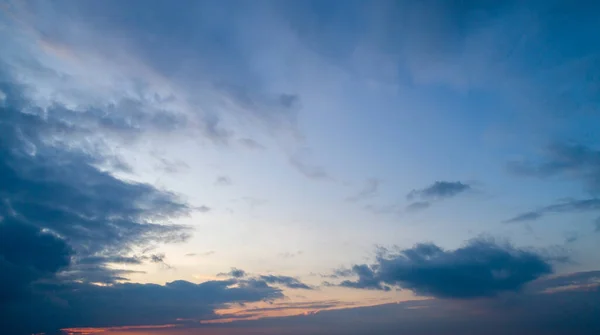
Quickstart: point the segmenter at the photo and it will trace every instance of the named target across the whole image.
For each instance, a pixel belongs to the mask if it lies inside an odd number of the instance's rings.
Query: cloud
[[[299,250],[301,251],[293,252],[287,252],[279,253],[278,256],[282,258],[288,259],[293,258],[299,256],[303,254],[303,251]]]
[[[12,218],[5,218],[0,221],[0,271],[2,275],[0,279],[0,305],[5,305],[28,294],[32,283],[43,278],[52,278],[55,273],[69,265],[73,251],[64,240],[50,233],[43,232],[37,227]]]
[[[287,276],[266,275],[262,275],[258,277],[267,283],[272,284],[279,284],[289,288],[296,289],[301,289],[312,290],[312,288],[295,278]]]
[[[375,196],[378,192],[379,187],[381,182],[378,179],[372,178],[366,181],[365,185],[357,194],[347,197],[345,201],[355,202]]]
[[[225,276],[233,278],[241,278],[246,277],[247,273],[243,270],[235,268],[231,268],[230,272],[226,273],[220,273],[216,275],[219,276]]]
[[[406,208],[409,211],[417,211],[429,208],[431,205],[431,203],[426,201],[417,201],[419,202],[414,202],[408,205]]]
[[[593,149],[585,145],[576,143],[555,143],[548,146],[540,159],[534,162],[528,161],[515,161],[507,163],[509,171],[517,175],[542,178],[561,177],[577,180],[583,183],[584,187],[589,191],[595,193],[600,192],[600,150]]]
[[[600,199],[596,198],[589,198],[591,199],[575,200],[570,200],[540,208],[534,211],[523,213],[505,221],[505,223],[514,223],[519,222],[534,221],[542,218],[544,215],[554,213],[573,213],[595,211],[600,210]]]
[[[413,200],[417,198],[428,200],[440,200],[453,197],[459,194],[471,189],[470,185],[463,183],[459,181],[454,182],[442,181],[436,181],[431,185],[425,188],[417,190],[413,190],[407,194],[407,200]]]
[[[3,73],[0,77],[0,89],[7,95],[0,108],[0,222],[0,295],[3,317],[0,323],[0,330],[11,334],[50,333],[62,327],[131,324],[147,324],[171,322],[182,316],[197,317],[212,315],[214,309],[228,303],[257,301],[282,298],[281,291],[260,280],[244,281],[236,279],[195,284],[181,281],[161,285],[125,283],[129,276],[140,271],[118,268],[125,264],[134,265],[146,262],[165,263],[162,254],[136,255],[134,251],[148,249],[160,243],[178,243],[186,240],[190,233],[189,227],[171,223],[176,219],[197,210],[172,193],[144,184],[119,179],[106,168],[106,162],[115,159],[102,145],[103,138],[90,135],[88,146],[78,137],[98,131],[124,138],[134,139],[147,131],[172,131],[165,122],[129,114],[122,120],[118,113],[109,122],[105,118],[111,116],[91,107],[74,110],[57,102],[42,109],[28,95],[28,91]],[[35,321],[30,317],[35,310]]]
[[[266,147],[254,140],[249,138],[242,138],[238,140],[239,143],[246,148],[252,150],[264,150],[267,148]]]
[[[425,188],[411,191],[406,196],[407,200],[412,201],[419,199],[421,201],[415,201],[407,206],[407,210],[412,211],[416,211],[428,208],[432,205],[432,202],[439,201],[457,196],[458,195],[472,189],[470,185],[458,181],[454,182],[444,181],[437,181]]]
[[[91,327],[141,325],[157,325],[178,323],[177,319],[192,319],[199,320],[214,317],[213,310],[229,303],[243,303],[279,299],[284,297],[279,289],[268,286],[264,282],[235,280],[211,281],[198,284],[179,280],[164,285],[127,283],[104,286],[77,283],[47,284],[38,286],[33,299],[22,303],[3,305],[3,317],[0,323],[4,330],[11,334],[38,332],[50,332],[69,327]],[[35,311],[35,322],[27,322],[28,311]]]
[[[351,269],[358,278],[356,281],[346,280],[339,284],[344,287],[383,290],[389,290],[391,286],[410,290],[418,295],[442,298],[455,298],[464,299],[493,296],[506,291],[518,291],[525,284],[552,272],[552,266],[543,256],[531,251],[516,248],[506,244],[499,244],[489,240],[476,239],[470,241],[464,246],[455,250],[444,250],[434,244],[417,244],[413,248],[402,250],[395,254],[378,256],[375,265],[356,265]]]
[[[174,194],[157,189],[147,184],[123,181],[100,167],[110,156],[105,156],[104,151],[70,144],[70,134],[89,131],[87,123],[69,119],[71,114],[86,115],[87,111],[71,111],[67,107],[56,104],[42,111],[26,97],[22,88],[3,77],[0,84],[7,95],[5,104],[1,106],[3,118],[0,122],[0,183],[4,186],[0,191],[1,200],[0,215],[49,232],[64,239],[74,251],[72,267],[76,267],[80,259],[85,263],[94,258],[101,269],[100,259],[104,259],[109,263],[126,256],[134,249],[160,243],[172,243],[186,240],[189,235],[189,227],[171,224],[172,219],[188,215],[193,209]],[[85,118],[94,119],[99,113],[92,110]]]
[[[215,254],[217,252],[210,250],[212,251],[208,251],[201,253],[190,253],[184,255],[188,257],[203,256],[210,256]]]
[[[231,179],[227,176],[218,176],[216,180],[215,181],[215,185],[222,186],[228,186],[232,184],[232,183]]]

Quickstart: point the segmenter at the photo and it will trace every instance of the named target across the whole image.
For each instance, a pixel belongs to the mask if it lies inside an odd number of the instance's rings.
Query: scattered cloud
[[[397,253],[378,256],[375,265],[354,265],[351,270],[359,279],[355,281],[349,280],[342,281],[339,285],[345,287],[366,289],[389,290],[394,286],[410,290],[418,295],[442,298],[456,298],[463,299],[493,296],[505,291],[519,291],[523,285],[545,275],[552,273],[552,266],[546,258],[532,251],[519,249],[507,244],[499,244],[490,240],[476,239],[470,241],[464,246],[455,250],[444,250],[432,243],[417,244],[413,248],[402,250]]]
[[[558,213],[574,213],[594,211],[600,211],[600,199],[596,198],[589,198],[591,199],[575,200],[570,200],[540,208],[534,211],[523,213],[505,221],[505,223],[511,223],[531,221],[539,220],[547,214]]]

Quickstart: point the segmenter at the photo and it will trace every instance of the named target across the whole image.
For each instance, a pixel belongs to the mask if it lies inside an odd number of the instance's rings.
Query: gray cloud
[[[531,221],[537,220],[543,217],[547,214],[558,213],[573,213],[595,211],[600,210],[600,199],[596,198],[589,198],[591,199],[575,200],[570,200],[540,208],[534,211],[523,213],[505,221],[507,223],[511,223]]]
[[[312,290],[312,288],[295,278],[287,276],[266,275],[262,275],[258,277],[267,283],[272,284],[279,284],[289,288],[296,289],[301,289]]]
[[[218,276],[222,276],[234,278],[241,278],[246,277],[247,273],[243,270],[235,268],[231,268],[230,272],[226,273],[220,273],[216,275]]]
[[[477,239],[469,241],[465,246],[448,252],[433,244],[418,244],[412,248],[399,251],[398,253],[378,256],[375,265],[356,265],[351,269],[358,278],[356,281],[346,280],[339,284],[344,287],[383,290],[389,290],[392,286],[411,290],[419,295],[443,298],[460,298],[465,299],[479,297],[493,296],[506,291],[518,291],[526,283],[552,272],[552,267],[546,258],[534,252],[515,248],[509,245],[498,244],[488,240]]]
[[[406,198],[410,201],[415,201],[408,205],[406,209],[409,211],[416,211],[425,209],[430,207],[433,202],[451,198],[472,189],[473,188],[469,185],[459,181],[454,182],[444,181],[436,181],[431,185],[423,189],[413,190],[407,194]],[[414,200],[421,199],[418,201]]]
[[[537,162],[525,161],[514,161],[508,163],[508,168],[510,172],[518,175],[542,178],[561,177],[573,179],[581,181],[587,190],[595,193],[600,191],[600,151],[579,143],[554,143],[546,148],[543,156]]]
[[[459,181],[454,182],[444,181],[436,181],[431,185],[425,188],[417,190],[413,190],[407,194],[407,200],[413,200],[418,198],[425,200],[440,200],[453,197],[459,194],[471,189],[470,185],[463,183]]]
[[[213,310],[228,303],[242,303],[278,299],[284,297],[279,289],[271,287],[260,281],[226,280],[222,281],[212,281],[196,284],[185,281],[174,281],[164,285],[148,284],[114,284],[110,286],[102,286],[72,283],[38,285],[34,298],[25,302],[3,305],[3,317],[0,323],[1,329],[11,334],[38,332],[52,333],[59,329],[69,327],[92,327],[138,325],[154,325],[178,323],[177,319],[191,319],[200,320],[214,317]],[[35,322],[29,322],[28,316],[29,311],[35,311]],[[43,297],[53,297],[48,299]]]
[[[346,201],[352,202],[356,202],[365,199],[370,198],[377,195],[378,191],[381,181],[372,177],[371,179],[366,180],[364,187],[356,194],[346,198]]]
[[[215,185],[222,186],[228,186],[232,184],[232,183],[231,179],[227,176],[218,176],[215,181]]]

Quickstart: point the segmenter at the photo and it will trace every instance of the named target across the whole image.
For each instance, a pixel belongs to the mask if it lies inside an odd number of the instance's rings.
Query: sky
[[[600,334],[600,94],[600,5],[592,1],[347,0],[297,1],[187,0],[23,1],[0,0],[0,332],[4,334],[138,335],[333,334]]]

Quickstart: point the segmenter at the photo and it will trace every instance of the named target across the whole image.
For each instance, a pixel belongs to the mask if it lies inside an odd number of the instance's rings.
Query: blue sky
[[[272,321],[263,318],[394,303],[416,304],[424,298],[449,321],[467,316],[449,313],[452,305],[466,310],[499,308],[494,297],[510,294],[546,302],[537,290],[555,277],[587,276],[576,284],[596,289],[600,227],[600,98],[600,49],[597,5],[584,1],[157,1],[2,1],[0,8],[0,105],[3,109],[2,180],[0,224],[9,241],[23,241],[0,250],[0,270],[13,271],[0,296],[14,322],[0,325],[16,333],[47,332],[62,328],[171,324],[182,333],[235,334],[236,328],[276,327],[306,334],[293,318]],[[102,295],[127,298],[148,308],[135,294],[145,291],[178,306],[156,318],[90,309],[83,301]],[[55,310],[43,285],[59,285],[65,289],[50,298],[60,303],[60,317],[40,316],[40,322],[24,327],[23,297],[4,292],[34,290],[40,309]],[[390,308],[374,319],[386,334],[405,311],[426,309],[407,305],[404,311]],[[259,321],[198,328],[201,322],[230,319],[234,312]],[[340,312],[321,312],[325,333]],[[36,238],[43,238],[49,250],[35,251]],[[75,305],[85,312],[73,317]]]

